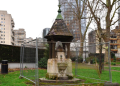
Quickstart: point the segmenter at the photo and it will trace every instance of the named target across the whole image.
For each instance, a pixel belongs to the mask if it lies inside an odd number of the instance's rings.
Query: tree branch
[[[115,10],[113,14],[113,16],[112,16],[110,21],[112,22],[113,19],[117,10],[120,8],[120,6],[118,6]]]

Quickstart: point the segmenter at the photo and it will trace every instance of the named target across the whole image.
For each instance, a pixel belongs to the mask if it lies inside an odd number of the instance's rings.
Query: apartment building
[[[45,28],[44,27],[43,31],[42,35],[43,33],[42,38],[43,38],[47,35],[50,30],[50,28]]]
[[[24,39],[25,47],[36,47],[36,39],[34,39],[30,37],[28,38],[26,38]],[[39,49],[43,49],[44,48],[46,43],[42,42],[44,41],[43,38],[39,37],[38,39],[37,37],[37,46]]]
[[[24,43],[24,39],[26,38],[26,31],[22,28],[21,28],[17,30],[14,30],[14,44],[17,46],[21,46],[22,43]]]
[[[116,53],[120,53],[120,27],[116,26],[117,27],[113,30],[111,30],[111,36],[110,40],[111,44],[110,42],[111,50],[112,52]]]
[[[118,10],[118,16],[119,20],[118,23],[120,29],[120,7]],[[120,6],[120,0],[118,3],[118,6]]]
[[[62,13],[61,13],[64,20],[69,30],[73,35],[74,38],[73,41],[76,41],[80,40],[79,26],[77,22],[76,17],[73,11],[75,11],[76,10],[74,6],[70,6],[68,3],[72,3],[73,5],[77,5],[76,4],[75,0],[58,0],[60,1]],[[82,33],[84,33],[86,26],[86,20],[85,19],[81,19],[81,23]],[[78,1],[81,5],[82,7],[82,3]],[[84,13],[84,16],[86,16],[84,11],[83,15]]]
[[[120,53],[120,27],[116,26],[116,28],[112,30],[111,29],[110,36],[110,44],[111,52],[118,53]],[[96,30],[95,30],[93,31],[92,31],[88,34],[89,46],[91,46],[93,47],[90,47],[89,52],[92,53],[98,53],[99,51],[97,47],[98,46],[94,46],[97,42],[98,44],[98,37],[96,35]],[[103,51],[104,54],[105,52],[105,50],[101,50]],[[105,32],[106,32],[106,30],[102,30]],[[104,41],[103,40],[103,42],[104,42]],[[93,42],[94,42],[94,43],[93,44]],[[104,46],[103,45],[103,47],[104,47]]]
[[[49,32],[51,28],[44,28],[43,30],[42,37],[44,42],[47,42],[47,39],[44,38],[48,33]]]
[[[24,41],[25,43],[29,42],[33,40],[33,38],[29,37],[30,38],[25,38]]]
[[[14,22],[12,17],[11,14],[8,14],[7,11],[0,11],[0,44],[14,45],[14,31],[13,30],[14,26]]]

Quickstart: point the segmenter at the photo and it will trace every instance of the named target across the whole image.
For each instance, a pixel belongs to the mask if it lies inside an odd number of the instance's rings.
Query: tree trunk
[[[102,43],[101,45],[102,40],[103,39],[99,38],[99,44],[100,42],[99,49],[99,69],[100,75],[102,72],[103,65],[102,62]]]
[[[80,43],[80,47],[79,56],[82,57],[83,55],[83,42],[85,41],[81,41]]]
[[[110,27],[111,23],[110,18],[110,8],[109,6],[106,18],[106,38],[105,42],[109,42],[110,40]],[[108,62],[108,50],[106,48],[105,53],[105,55],[104,62]],[[108,46],[106,43],[105,47],[107,48]]]

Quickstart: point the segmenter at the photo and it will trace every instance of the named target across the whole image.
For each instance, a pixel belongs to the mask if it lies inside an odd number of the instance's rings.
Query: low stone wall
[[[20,68],[20,63],[8,63],[8,68],[12,69],[16,68]],[[35,63],[23,63],[23,68],[27,67],[28,68],[35,68]],[[1,62],[0,64],[0,70],[1,68]]]

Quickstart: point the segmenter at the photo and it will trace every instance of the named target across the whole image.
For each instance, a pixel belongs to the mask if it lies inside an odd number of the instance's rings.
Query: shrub
[[[116,65],[116,63],[115,62],[111,62],[111,65]]]
[[[116,58],[117,61],[120,61],[120,58]]]
[[[112,51],[111,54],[111,60],[112,62],[116,62],[116,58],[114,53]]]
[[[0,44],[0,62],[3,60],[8,60],[9,63],[18,62],[19,64],[20,60],[20,58],[21,50],[20,52],[21,48],[20,46],[16,46],[6,45]],[[44,56],[43,53],[45,50],[46,49],[38,49],[38,58],[39,60]],[[26,50],[30,50],[31,48],[31,51],[35,51],[35,48],[33,48],[25,47]],[[29,55],[30,56],[35,54],[35,52],[31,52],[31,53],[29,51],[28,53],[30,53]],[[28,59],[30,60],[26,62],[34,62],[36,61],[32,59]],[[25,52],[25,50],[23,51]],[[27,54],[25,53],[23,53],[25,54]]]
[[[47,61],[49,57],[49,46],[50,45],[46,44],[46,48],[44,53],[44,57],[40,59],[41,60],[37,63],[40,65],[37,65],[41,68],[47,68]]]
[[[86,62],[90,62],[93,63],[95,61],[95,57],[91,56],[87,58],[86,61]]]
[[[38,62],[38,66],[41,68],[47,68],[47,58],[43,57],[45,58],[40,58],[42,59]]]
[[[82,63],[83,62],[83,58],[82,57],[78,57],[78,63]]]
[[[76,60],[76,57],[71,57],[71,60],[74,61]]]

